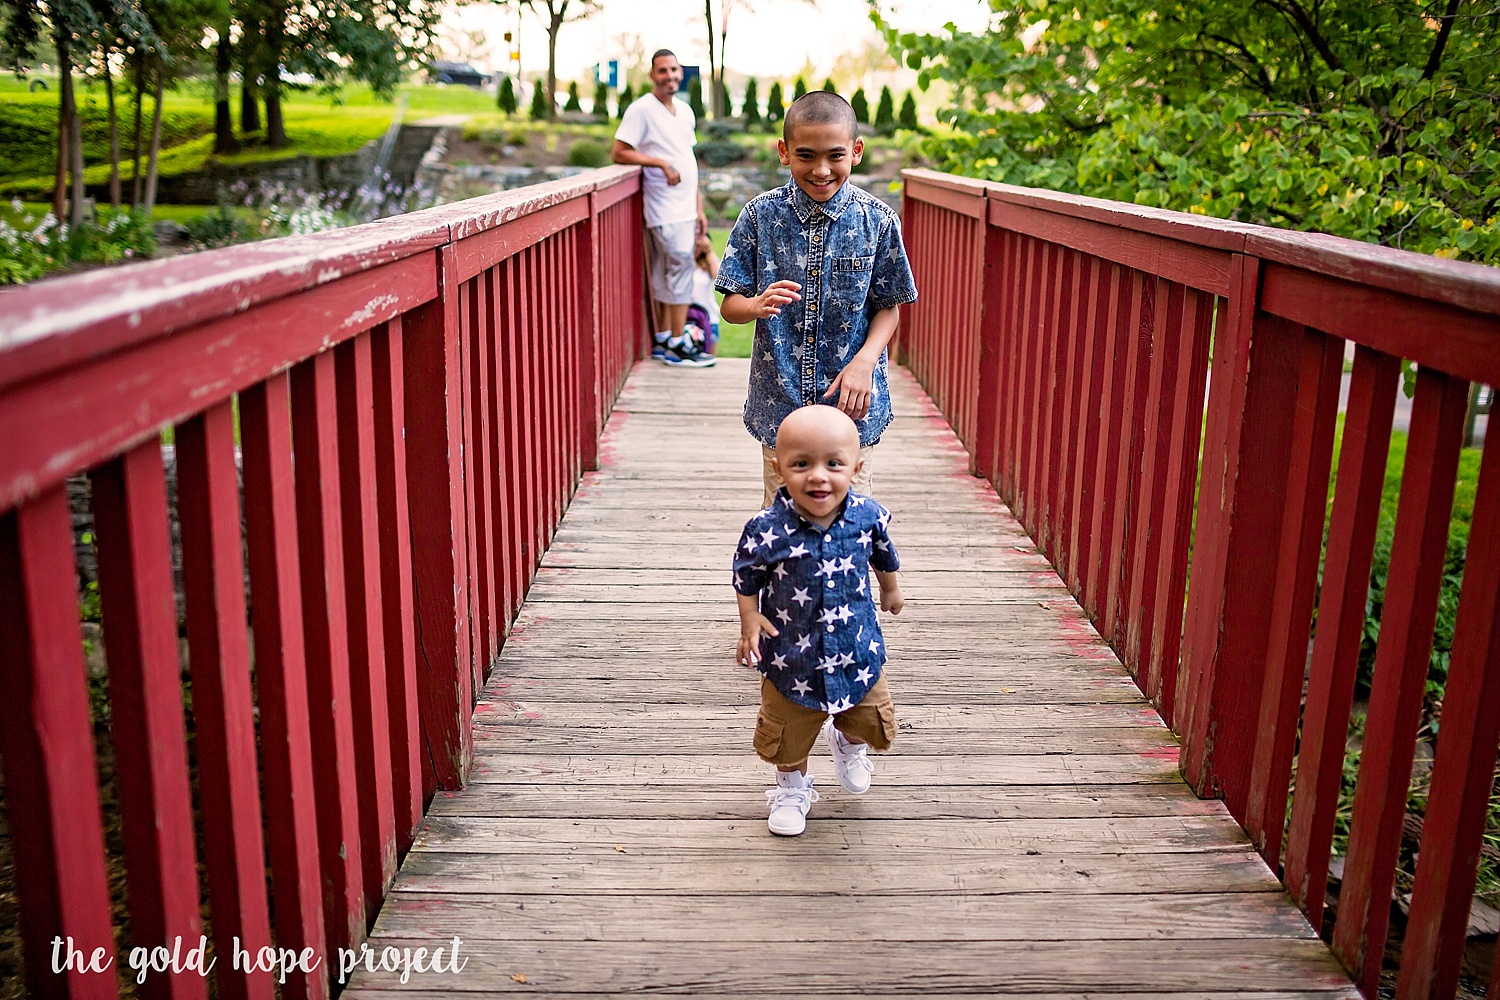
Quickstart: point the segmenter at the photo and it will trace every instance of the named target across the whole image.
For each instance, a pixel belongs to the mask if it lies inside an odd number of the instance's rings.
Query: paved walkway
[[[390,974],[358,977],[348,998],[502,992],[549,996],[653,992],[736,997],[1020,995],[1333,1000],[1358,996],[1219,803],[1198,801],[1177,776],[1177,745],[991,489],[965,474],[965,455],[945,423],[905,371],[893,378],[898,417],[878,453],[874,493],[896,513],[890,530],[902,554],[906,612],[884,623],[901,736],[863,798],[842,793],[825,757],[812,761],[822,794],[803,837],[783,840],[767,834],[763,792],[771,774],[750,749],[758,683],[732,656],[738,626],[727,566],[740,529],[760,499],[759,451],[738,420],[748,363],[727,361],[707,372],[638,365],[606,431],[599,472],[586,476],[478,706],[475,780],[465,792],[440,794],[375,928],[374,948],[431,946],[462,938],[463,973],[415,975],[403,990]]]

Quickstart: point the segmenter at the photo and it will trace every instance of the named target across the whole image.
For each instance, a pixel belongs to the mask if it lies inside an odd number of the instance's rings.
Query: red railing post
[[[602,415],[600,401],[604,394],[601,379],[602,342],[599,307],[599,274],[601,259],[598,243],[601,230],[597,191],[588,195],[589,210],[587,218],[573,229],[573,258],[571,266],[576,277],[575,322],[576,335],[573,346],[578,405],[577,445],[583,471],[598,469],[598,443]]]
[[[32,996],[110,1000],[117,997],[111,905],[105,869],[103,831],[94,759],[93,730],[78,620],[78,598],[70,510],[64,486],[60,485],[0,518],[0,593],[6,610],[0,620],[0,753],[3,759],[21,938],[27,955],[26,982]],[[51,973],[56,939],[81,951],[83,961],[93,963],[98,949],[110,963],[103,972]]]
[[[466,506],[464,479],[463,374],[455,258],[451,243],[439,251],[439,297],[411,311],[403,321],[403,346],[407,473],[418,650],[418,683],[425,751],[422,755],[425,794],[429,797],[437,788],[454,789],[465,785],[472,760],[472,674],[468,595]]]

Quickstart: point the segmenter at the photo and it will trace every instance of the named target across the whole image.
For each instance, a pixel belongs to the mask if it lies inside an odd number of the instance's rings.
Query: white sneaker
[[[810,805],[819,800],[819,794],[813,787],[813,780],[809,775],[804,786],[796,787],[780,786],[767,790],[766,795],[770,810],[768,825],[770,832],[782,836],[797,836],[804,832]]]
[[[848,742],[833,724],[831,717],[825,727],[826,738],[834,759],[836,774],[843,789],[851,794],[860,795],[868,791],[871,785],[874,766],[868,755],[867,744],[859,744]]]

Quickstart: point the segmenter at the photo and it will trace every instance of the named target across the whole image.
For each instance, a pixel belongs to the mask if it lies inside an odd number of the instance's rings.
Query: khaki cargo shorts
[[[825,712],[800,705],[785,698],[768,679],[763,678],[761,692],[762,701],[754,736],[754,747],[758,755],[768,763],[784,766],[798,765],[807,759],[828,716]],[[835,727],[849,739],[866,743],[875,751],[889,750],[897,731],[894,707],[883,672],[861,702],[850,709],[833,717]]]

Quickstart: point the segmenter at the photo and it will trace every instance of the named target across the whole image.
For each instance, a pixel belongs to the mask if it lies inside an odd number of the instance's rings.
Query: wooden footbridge
[[[905,234],[923,298],[905,314],[893,384],[898,418],[878,449],[875,493],[895,511],[908,608],[886,626],[901,735],[866,797],[846,796],[815,755],[822,796],[801,839],[774,839],[764,829],[766,770],[749,748],[756,678],[734,664],[727,556],[759,493],[759,453],[738,422],[747,363],[686,372],[639,360],[644,341],[638,173],[616,168],[359,228],[66,279],[0,297],[0,684],[5,816],[19,940],[0,960],[35,996],[430,998],[460,994],[1231,998],[1450,997],[1484,987],[1464,965],[1464,938],[1500,732],[1500,474],[1489,460],[1480,479],[1416,881],[1387,947],[1406,792],[1469,381],[1500,382],[1500,280],[1487,270],[1349,243],[909,171]],[[1421,365],[1352,818],[1336,815],[1379,497],[1401,358]],[[133,951],[205,938],[219,961],[210,974],[133,971]],[[96,549],[103,657],[86,655],[79,633],[80,545]],[[1328,505],[1344,343],[1358,344]],[[1336,903],[1327,897],[1337,821],[1349,827]],[[97,946],[110,968],[79,972]],[[79,541],[80,494],[93,528]]]

